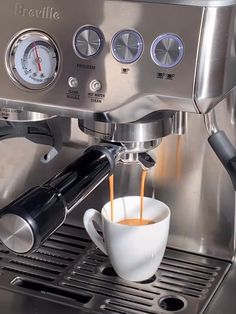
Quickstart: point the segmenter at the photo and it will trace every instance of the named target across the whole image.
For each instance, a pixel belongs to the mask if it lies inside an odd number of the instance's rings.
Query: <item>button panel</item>
[[[137,32],[133,30],[122,30],[115,35],[112,40],[112,53],[115,59],[120,62],[125,64],[129,64],[134,62],[138,60],[140,58],[143,51],[143,40],[140,34]]]
[[[80,58],[87,59],[94,57],[100,53],[103,47],[104,42],[104,38],[102,33],[97,27],[91,26],[84,26],[77,31],[74,36],[73,44],[75,52]]]
[[[154,62],[159,66],[163,68],[170,68],[176,66],[181,60],[183,58],[184,48],[182,40],[176,35],[174,34],[163,34],[159,36],[153,41],[151,48],[151,56]]]

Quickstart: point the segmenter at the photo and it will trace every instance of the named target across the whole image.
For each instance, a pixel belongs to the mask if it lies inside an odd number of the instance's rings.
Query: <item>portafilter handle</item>
[[[44,184],[31,189],[19,197],[0,211],[0,239],[6,247],[18,254],[26,254],[36,250],[46,239],[62,225],[65,220],[68,213],[73,209],[108,176],[113,173],[117,156],[119,152],[122,148],[116,145],[98,146],[93,146],[86,150],[84,154]]]

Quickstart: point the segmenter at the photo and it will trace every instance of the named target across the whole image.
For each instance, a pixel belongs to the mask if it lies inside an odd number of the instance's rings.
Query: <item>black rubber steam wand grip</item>
[[[19,197],[0,211],[0,238],[5,245],[11,250],[19,254],[25,254],[34,251],[57,229],[62,225],[65,220],[67,214],[105,179],[109,175],[113,173],[115,165],[115,156],[110,150],[102,146],[94,146],[86,150],[83,155],[72,163],[59,173],[44,184],[38,187],[34,187]]]
[[[209,136],[208,141],[212,148],[230,176],[235,192],[236,190],[236,150],[225,133],[223,131],[219,131]]]

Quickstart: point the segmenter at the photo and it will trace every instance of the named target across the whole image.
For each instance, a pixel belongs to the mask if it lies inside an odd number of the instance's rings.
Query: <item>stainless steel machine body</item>
[[[191,112],[206,112],[235,86],[236,75],[231,70],[235,65],[234,37],[235,6],[213,7],[176,5],[173,10],[173,5],[155,2],[115,1],[73,1],[69,6],[62,1],[41,1],[32,6],[32,1],[19,2],[10,1],[2,5],[1,16],[1,36],[0,55],[7,60],[1,63],[1,73],[0,90],[1,106],[32,111],[40,111],[82,118],[88,118],[108,121],[126,122],[135,121],[156,110],[177,110]],[[24,32],[41,32],[54,40],[58,53],[58,72],[53,83],[47,88],[39,89],[33,86],[31,92],[23,86],[27,85],[14,74],[14,66],[11,61],[11,48]],[[121,40],[125,35],[133,40],[134,48],[130,55],[123,55],[121,50],[116,57],[116,44],[114,40],[119,34]],[[83,43],[76,47],[76,38],[88,34],[95,36],[95,51],[83,53]],[[166,49],[161,46],[162,52],[158,53],[159,45],[165,45],[169,40],[172,45],[170,52],[166,51],[171,60],[163,61],[162,56]],[[163,62],[164,66],[158,66],[158,61]],[[9,19],[13,19],[14,23],[8,23]],[[84,45],[94,44],[85,41]],[[123,45],[124,50],[131,47]],[[120,55],[121,62],[116,61]],[[126,30],[124,34],[119,33]]]
[[[62,227],[44,243],[40,249],[28,256],[15,256],[4,247],[0,246],[0,278],[1,294],[0,303],[8,313],[27,313],[26,303],[30,301],[36,311],[79,313],[181,313],[235,313],[235,304],[232,295],[236,286],[234,258],[235,252],[235,194],[229,177],[207,142],[208,135],[205,127],[203,115],[215,108],[218,124],[235,144],[235,110],[236,62],[235,35],[236,1],[193,1],[177,0],[149,1],[73,0],[68,3],[64,1],[41,0],[36,3],[26,0],[16,2],[11,0],[1,5],[0,20],[0,55],[2,59],[0,66],[0,116],[3,121],[1,128],[8,126],[18,127],[21,120],[34,131],[34,137],[22,132],[14,133],[28,138],[32,142],[3,133],[0,146],[3,153],[0,172],[0,206],[4,207],[29,188],[43,184],[79,155],[91,144],[86,135],[79,131],[78,124],[83,131],[96,139],[120,143],[130,155],[117,165],[115,172],[116,182],[116,196],[136,194],[140,171],[139,164],[126,162],[133,161],[135,154],[156,148],[157,164],[151,171],[146,193],[167,203],[171,207],[172,219],[167,252],[160,269],[150,281],[131,285],[116,278],[106,258],[97,252],[81,229],[81,218],[85,209],[92,207],[100,208],[108,199],[107,180],[103,183],[67,217],[66,225]],[[47,140],[41,140],[50,119],[59,119],[46,135]],[[54,146],[55,150],[49,152],[44,144]],[[53,132],[55,124],[62,131],[58,133]],[[42,163],[42,156],[46,156],[47,163]],[[41,123],[45,120],[42,133]],[[59,144],[54,141],[60,137]]]

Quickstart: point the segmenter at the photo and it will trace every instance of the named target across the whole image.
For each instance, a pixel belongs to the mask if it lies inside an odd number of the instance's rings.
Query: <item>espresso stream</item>
[[[144,202],[144,197],[145,185],[147,173],[147,171],[143,169],[141,177],[140,192],[140,217],[138,218],[125,219],[118,222],[118,223],[131,226],[136,226],[153,224],[154,222],[155,221],[144,219],[143,220]],[[113,175],[109,177],[109,185],[110,195],[111,213],[111,220],[114,221],[114,175]]]

